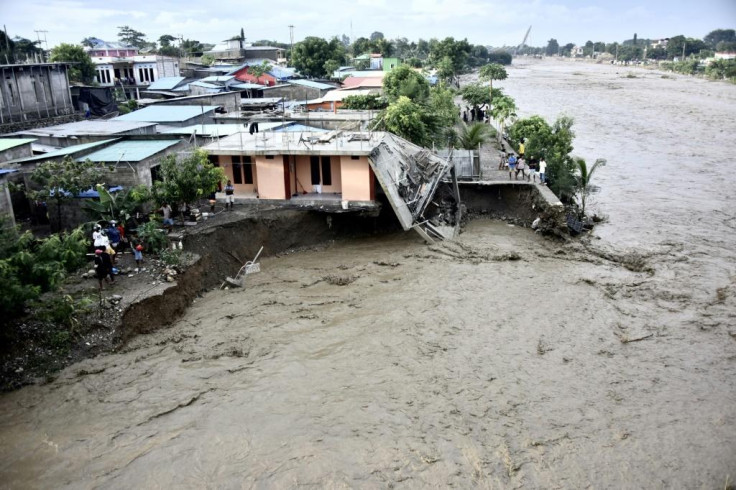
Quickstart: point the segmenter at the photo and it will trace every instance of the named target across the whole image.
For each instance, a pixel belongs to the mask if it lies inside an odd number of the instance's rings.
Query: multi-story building
[[[178,59],[164,56],[139,54],[137,48],[123,43],[98,41],[94,47],[86,49],[96,67],[96,81],[101,86],[147,86],[160,78],[179,76],[179,63]]]

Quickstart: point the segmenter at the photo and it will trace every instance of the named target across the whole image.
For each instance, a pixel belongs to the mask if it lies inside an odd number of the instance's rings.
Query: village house
[[[112,119],[114,121],[150,122],[169,127],[183,127],[195,124],[208,124],[213,122],[213,118],[218,106],[202,105],[165,105],[157,104],[146,107]]]
[[[18,159],[31,157],[33,155],[32,144],[37,139],[33,138],[0,138],[0,167],[5,162]]]
[[[237,38],[224,41],[203,54],[213,56],[218,62],[237,63],[242,63],[248,60],[254,60],[265,59],[275,63],[285,62],[285,50],[281,48],[270,46],[254,46],[246,43],[244,39]]]
[[[281,82],[287,81],[295,77],[295,69],[273,65],[262,75],[256,76],[248,72],[251,66],[261,65],[264,60],[258,60],[250,60],[228,72],[227,75],[234,75],[238,81],[254,83],[266,86],[274,86]]]
[[[13,136],[33,138],[33,147],[34,153],[43,153],[83,143],[93,142],[120,136],[133,135],[155,135],[157,124],[149,122],[106,120],[100,120],[86,120],[45,127],[22,130],[11,134]]]
[[[179,59],[157,55],[141,55],[135,47],[122,43],[98,40],[94,46],[86,49],[96,67],[96,82],[101,86],[115,86],[120,85],[126,88],[128,93],[135,94],[135,98],[141,98],[132,87],[147,86],[161,78],[179,76]]]
[[[424,237],[428,239],[453,236],[457,223],[453,214],[450,220],[440,212],[441,204],[431,202],[433,194],[452,170],[451,164],[428,151],[390,133],[381,132],[349,133],[334,131],[329,133],[287,132],[236,133],[205,146],[213,163],[221,167],[234,186],[236,200],[245,201],[257,199],[272,201],[282,205],[342,212],[377,210],[384,204],[390,205],[405,230],[414,228]],[[455,196],[455,204],[459,203],[459,196]]]
[[[303,101],[322,97],[330,91],[336,89],[335,85],[309,80],[294,79],[282,84],[263,88],[262,92],[264,97],[282,97],[287,100],[299,100]]]
[[[0,86],[0,125],[16,122],[39,120],[56,116],[65,115],[75,112],[72,102],[68,78],[68,63],[38,63],[32,64],[0,65],[0,75],[2,79]]]

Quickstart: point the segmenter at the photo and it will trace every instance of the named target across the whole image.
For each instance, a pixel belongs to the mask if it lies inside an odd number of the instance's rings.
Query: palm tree
[[[470,125],[464,124],[458,136],[458,145],[460,148],[472,150],[487,142],[492,135],[492,128],[482,123],[475,123]]]
[[[588,170],[585,160],[581,158],[576,158],[575,161],[576,166],[579,173],[576,177],[576,187],[580,194],[581,206],[581,210],[583,217],[585,213],[586,200],[588,193],[592,191],[592,187],[590,183],[593,175],[598,167],[606,166],[606,160],[601,158],[597,159],[592,167]]]
[[[488,80],[490,87],[490,99],[489,108],[492,108],[493,89],[492,84],[493,80],[505,80],[507,77],[507,73],[505,69],[502,65],[495,63],[490,63],[480,68],[479,75],[480,80]]]

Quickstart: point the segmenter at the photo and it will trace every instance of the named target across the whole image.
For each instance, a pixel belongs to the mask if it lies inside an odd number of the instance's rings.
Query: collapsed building
[[[298,132],[276,133],[267,132],[252,134],[242,132],[225,137],[204,147],[215,164],[222,167],[228,179],[233,183],[235,200],[244,203],[265,199],[276,205],[318,210],[330,213],[376,213],[388,203],[404,231],[414,229],[427,241],[452,238],[457,231],[461,215],[459,193],[453,164],[424,149],[388,132],[352,132],[332,131],[327,133]]]

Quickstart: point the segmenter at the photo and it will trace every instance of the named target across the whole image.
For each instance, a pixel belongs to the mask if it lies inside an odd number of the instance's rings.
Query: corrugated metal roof
[[[222,83],[227,82],[235,78],[235,76],[233,75],[226,75],[224,76],[209,76],[198,81],[203,82],[205,82],[209,83],[216,82],[220,82]]]
[[[147,87],[147,90],[172,90],[178,86],[181,82],[185,80],[185,77],[166,77],[157,79]]]
[[[327,132],[330,130],[299,124],[292,124],[279,128],[274,128],[273,131],[276,132]]]
[[[223,90],[224,88],[223,86],[205,82],[201,81],[195,81],[197,82],[193,82],[189,83],[189,86],[195,86],[213,90]]]
[[[119,138],[110,139],[77,145],[59,149],[40,155],[36,155],[31,157],[18,159],[6,162],[6,164],[15,163],[25,163],[38,161],[42,161],[62,157],[110,143],[119,139]]]
[[[244,126],[241,124],[199,124],[178,128],[173,128],[162,131],[162,133],[169,134],[191,135],[195,133],[200,136],[224,136],[233,134],[244,130]]]
[[[37,140],[33,138],[0,138],[0,151],[5,151],[22,145],[31,143]]]
[[[270,98],[249,98],[241,99],[241,105],[262,105],[277,104],[284,99],[281,97],[274,97]]]
[[[290,80],[288,83],[290,84],[303,86],[317,89],[322,90],[330,90],[336,88],[335,86],[324,83],[307,80]]]
[[[185,121],[209,112],[213,112],[218,106],[198,106],[194,105],[188,106],[156,105],[152,105],[147,107],[113,119],[113,120],[134,121],[159,122],[163,123],[168,122],[178,122]]]
[[[245,83],[239,83],[230,85],[231,90],[232,89],[238,89],[242,90],[251,89],[263,89],[266,87],[265,86],[258,84],[251,83],[247,83],[243,82]]]
[[[121,161],[136,162],[141,161],[167,149],[168,148],[177,144],[180,140],[129,140],[114,144],[85,156],[77,159],[79,162],[88,159],[94,162],[116,162]]]

